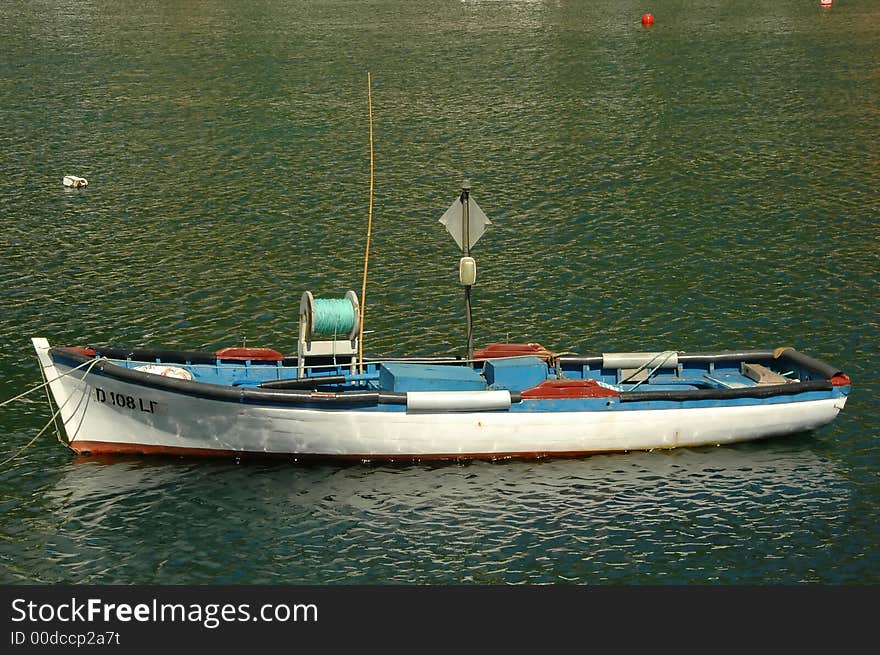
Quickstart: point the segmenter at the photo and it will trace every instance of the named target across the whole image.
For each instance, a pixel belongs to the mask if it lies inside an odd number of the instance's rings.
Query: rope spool
[[[304,337],[312,337],[318,335],[332,335],[338,339],[343,335],[353,341],[357,336],[359,328],[359,305],[357,297],[354,291],[348,290],[343,299],[329,299],[315,298],[310,291],[304,292],[300,306],[300,319],[305,329]]]

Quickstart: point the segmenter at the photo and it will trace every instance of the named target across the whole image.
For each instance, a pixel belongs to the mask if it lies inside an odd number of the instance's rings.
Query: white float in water
[[[76,176],[70,175],[65,175],[63,178],[63,184],[68,187],[79,188],[84,187],[88,185],[88,181],[84,178]]]

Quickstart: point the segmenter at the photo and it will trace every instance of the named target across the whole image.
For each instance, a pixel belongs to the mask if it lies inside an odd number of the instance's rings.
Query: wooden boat
[[[473,360],[364,360],[363,373],[351,373],[351,363],[332,363],[333,355],[312,357],[299,377],[300,360],[267,349],[233,348],[212,353],[137,349],[51,347],[45,339],[32,340],[61,417],[70,447],[80,453],[127,453],[226,456],[268,455],[295,458],[343,458],[363,460],[414,460],[558,456],[729,443],[811,430],[831,422],[844,406],[851,388],[850,378],[836,368],[792,349],[684,353],[680,352],[557,355],[536,344],[494,344],[476,352]]]
[[[472,199],[467,185],[441,220],[462,248],[460,280],[465,289],[468,330],[467,357],[377,359],[363,356],[363,308],[353,290],[335,302],[319,299],[305,291],[300,306],[300,329],[296,355],[285,356],[275,349],[242,347],[203,352],[105,347],[52,347],[45,338],[32,339],[40,365],[59,412],[70,448],[80,453],[125,453],[216,456],[275,456],[296,459],[416,460],[564,456],[730,443],[813,430],[831,422],[844,406],[852,387],[849,377],[837,368],[791,348],[688,353],[680,351],[581,354],[555,353],[537,343],[493,344],[474,350],[469,296],[477,273],[470,249],[490,222]]]

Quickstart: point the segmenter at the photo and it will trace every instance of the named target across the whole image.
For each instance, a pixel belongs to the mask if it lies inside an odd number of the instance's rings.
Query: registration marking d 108
[[[109,391],[96,387],[95,390],[95,398],[99,402],[126,409],[154,414],[159,403],[153,400],[149,400],[131,395]]]

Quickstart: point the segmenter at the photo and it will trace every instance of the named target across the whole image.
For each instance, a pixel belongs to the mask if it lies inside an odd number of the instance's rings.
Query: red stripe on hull
[[[540,459],[550,457],[578,457],[624,451],[575,451],[545,452],[541,451],[525,452],[436,454],[311,454],[241,451],[225,449],[194,448],[93,441],[75,441],[70,444],[70,448],[80,455],[140,455],[217,458],[260,459],[287,459],[293,461],[331,460],[388,462],[399,461],[462,460]]]

